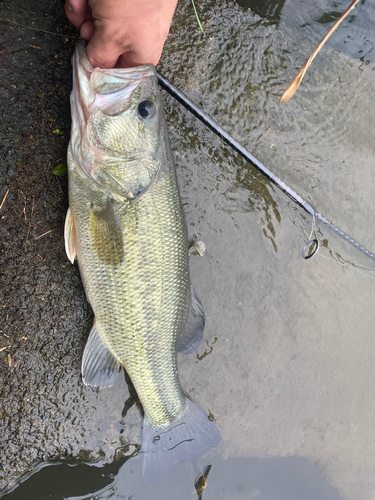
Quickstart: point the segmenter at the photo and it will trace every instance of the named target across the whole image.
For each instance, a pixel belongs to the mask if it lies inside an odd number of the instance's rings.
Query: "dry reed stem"
[[[309,58],[306,62],[302,67],[297,75],[289,85],[283,94],[279,101],[280,102],[286,102],[294,95],[298,88],[302,80],[302,79],[313,60],[324,44],[339,25],[343,20],[355,6],[360,0],[354,0],[341,16],[322,39],[312,53]]]

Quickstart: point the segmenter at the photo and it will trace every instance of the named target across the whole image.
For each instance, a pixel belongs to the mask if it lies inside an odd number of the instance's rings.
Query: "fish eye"
[[[138,104],[138,111],[140,116],[145,119],[150,118],[154,115],[155,111],[155,106],[153,102],[149,100],[145,100]]]

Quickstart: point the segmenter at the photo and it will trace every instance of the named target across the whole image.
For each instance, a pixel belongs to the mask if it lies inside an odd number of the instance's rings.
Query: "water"
[[[317,257],[304,262],[300,254],[313,229],[311,219],[169,97],[165,96],[168,122],[190,237],[199,237],[207,247],[206,257],[190,257],[192,280],[205,308],[207,319],[204,339],[196,354],[179,358],[180,383],[201,407],[212,412],[224,438],[220,446],[194,463],[184,465],[162,484],[152,488],[142,482],[140,456],[129,458],[135,448],[128,449],[113,462],[107,438],[106,458],[94,465],[67,463],[42,468],[3,498],[20,499],[29,498],[152,499],[195,498],[194,481],[206,464],[213,464],[203,499],[374,499],[375,486],[375,451],[374,324],[373,302],[375,291],[373,264],[323,226],[316,227],[321,246]],[[374,50],[375,6],[370,1],[362,1],[332,36],[313,63],[295,96],[287,105],[277,101],[332,22],[347,7],[348,1],[283,1],[239,0],[239,6],[232,2],[202,2],[198,11],[207,36],[202,36],[189,3],[179,5],[159,70],[176,84],[279,177],[336,224],[374,252],[374,186]],[[112,390],[102,391],[96,412],[90,412],[91,432],[104,441],[107,431],[116,449],[136,441],[141,419],[135,405],[122,420],[123,403],[117,400],[127,387],[123,380]],[[100,403],[111,409],[110,416]],[[65,434],[75,430],[64,427]]]
[[[81,464],[72,466],[62,465],[44,467],[19,486],[17,491],[4,497],[9,499],[52,500],[68,499],[73,500],[105,500],[112,498],[128,500],[178,498],[184,499],[197,498],[193,480],[203,471],[196,465],[186,464],[162,484],[151,486],[144,484],[139,460],[130,461],[119,461],[103,467],[98,467]],[[320,471],[305,458],[283,458],[263,459],[255,458],[223,460],[217,457],[212,460],[212,468],[208,476],[209,482],[204,491],[204,500],[224,500],[228,498],[238,500],[287,500],[294,498],[309,500],[340,500],[339,494],[323,477]]]

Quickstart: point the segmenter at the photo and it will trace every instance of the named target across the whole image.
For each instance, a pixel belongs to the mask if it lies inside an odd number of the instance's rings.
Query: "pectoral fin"
[[[109,199],[107,199],[106,203],[102,208],[92,207],[90,214],[89,225],[91,243],[94,250],[102,262],[112,265],[119,265],[123,262],[125,255],[122,230],[116,214]]]
[[[176,350],[185,354],[191,353],[197,348],[203,337],[203,333],[205,322],[205,316],[202,304],[199,298],[196,294],[193,286],[191,283],[191,303],[187,322],[185,330],[181,335],[177,341]]]
[[[84,350],[82,362],[82,372],[83,382],[87,385],[95,387],[108,387],[112,386],[118,376],[121,366],[120,364],[104,344],[94,322],[94,323]]]
[[[76,257],[76,237],[74,220],[70,208],[68,209],[65,221],[64,232],[65,247],[66,253],[68,258],[71,262],[73,264]]]

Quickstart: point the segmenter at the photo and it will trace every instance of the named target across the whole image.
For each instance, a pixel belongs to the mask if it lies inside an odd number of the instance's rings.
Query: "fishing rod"
[[[320,222],[358,250],[375,262],[375,255],[338,227],[325,217],[317,210],[274,174],[219,125],[208,115],[165,77],[158,72],[157,74],[159,85],[179,102],[212,131],[217,135],[255,168],[259,171],[268,179],[290,198],[307,212],[314,218]],[[302,254],[304,258],[311,258],[318,251],[318,241],[315,239],[309,241],[304,247]],[[316,248],[309,255],[305,255],[307,247],[314,243]]]

